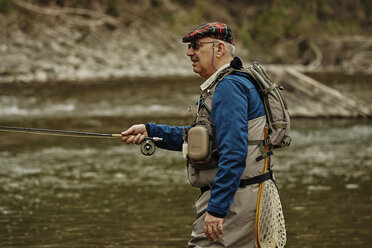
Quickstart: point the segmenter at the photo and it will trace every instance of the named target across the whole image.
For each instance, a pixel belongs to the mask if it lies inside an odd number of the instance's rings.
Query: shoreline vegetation
[[[192,0],[188,1],[162,0],[119,1],[111,0],[102,1],[94,0],[73,1],[69,0],[0,0],[0,84],[25,83],[37,84],[50,82],[61,83],[68,81],[80,83],[114,80],[125,78],[130,79],[172,77],[194,77],[190,62],[186,56],[186,46],[180,41],[183,35],[201,23],[218,20],[229,24],[235,33],[237,44],[237,56],[241,57],[246,65],[256,60],[274,72],[283,67],[298,72],[298,81],[308,81],[304,73],[325,72],[337,72],[345,74],[372,74],[372,57],[371,18],[367,14],[367,10],[371,8],[363,0],[343,0],[339,1],[317,0],[304,2],[299,0],[253,1],[248,4],[237,1]],[[372,111],[361,110],[353,105],[351,116],[370,116]],[[325,93],[332,90],[324,88]]]

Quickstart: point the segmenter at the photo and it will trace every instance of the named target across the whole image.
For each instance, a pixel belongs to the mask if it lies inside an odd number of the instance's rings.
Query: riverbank
[[[34,24],[32,29],[25,32],[19,29],[15,31],[10,25],[6,28],[13,31],[3,33],[0,42],[0,55],[2,59],[0,63],[0,83],[26,82],[35,83],[66,81],[111,80],[121,78],[150,77],[185,76],[194,76],[189,60],[186,55],[186,46],[178,39],[174,38],[169,41],[154,39],[154,34],[139,30],[128,32],[124,29],[118,29],[113,31],[102,28],[93,32],[88,30],[71,29],[67,26],[51,27],[43,23]],[[350,74],[362,73],[366,74],[371,73],[371,64],[367,64],[368,54],[360,52],[353,55],[354,59],[342,61],[337,64],[332,62],[322,65],[317,59],[308,65],[296,64],[290,64],[286,65],[302,72],[340,72]],[[236,54],[244,60],[246,64],[250,62],[252,51],[238,45]],[[367,60],[357,62],[356,55]],[[352,49],[344,53],[355,54]],[[354,38],[363,42],[364,38],[360,37]],[[259,55],[255,55],[255,60],[260,61]],[[372,48],[372,41],[369,49]]]
[[[2,58],[0,62],[0,83],[25,82],[39,83],[53,81],[71,81],[104,80],[127,77],[154,77],[174,75],[187,76],[191,75],[190,65],[184,54],[184,47],[180,44],[175,43],[172,47],[158,39],[153,39],[153,34],[139,31],[130,31],[123,29],[110,30],[101,26],[94,31],[84,28],[72,28],[68,26],[50,26],[44,23],[33,23],[31,28],[27,32],[12,26],[12,21],[8,20],[10,25],[4,28],[10,32],[4,32],[1,37],[0,54]]]

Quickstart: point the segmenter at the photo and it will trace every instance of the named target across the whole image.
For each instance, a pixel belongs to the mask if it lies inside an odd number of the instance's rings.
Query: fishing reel
[[[145,137],[143,142],[141,144],[140,150],[142,154],[146,156],[150,156],[154,154],[156,150],[156,146],[154,142],[156,141],[160,141],[164,140],[162,138],[154,137]]]

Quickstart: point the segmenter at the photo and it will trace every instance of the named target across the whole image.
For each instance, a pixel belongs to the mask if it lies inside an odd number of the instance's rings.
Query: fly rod
[[[48,129],[32,128],[19,127],[7,126],[0,126],[0,131],[20,133],[24,133],[44,135],[60,136],[71,137],[80,137],[103,138],[123,138],[122,134],[109,134],[101,133],[83,132],[77,131],[55,130]],[[157,137],[145,137],[144,141],[141,144],[141,150],[142,154],[149,156],[155,153],[156,147],[154,142],[162,141],[164,139]]]

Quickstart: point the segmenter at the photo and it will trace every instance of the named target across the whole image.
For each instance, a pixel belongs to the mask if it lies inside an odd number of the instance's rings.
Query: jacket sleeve
[[[248,100],[246,90],[243,85],[226,77],[219,84],[216,88],[213,98],[211,118],[216,131],[216,135],[218,147],[219,158],[219,168],[216,175],[214,184],[211,191],[211,196],[208,204],[207,211],[212,215],[223,218],[227,213],[233,201],[234,196],[239,186],[240,180],[245,168],[248,149]]]
[[[182,151],[183,137],[183,128],[188,127],[186,126],[175,126],[163,125],[152,123],[147,123],[146,126],[148,134],[151,137],[158,137],[163,138],[163,141],[155,142],[155,143],[157,147],[169,150],[176,151]]]

